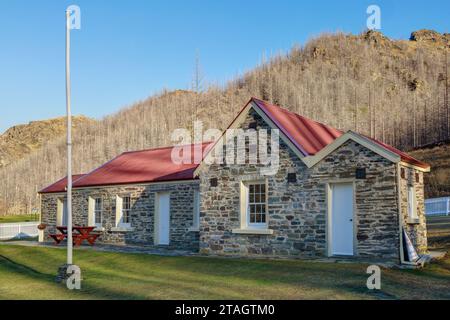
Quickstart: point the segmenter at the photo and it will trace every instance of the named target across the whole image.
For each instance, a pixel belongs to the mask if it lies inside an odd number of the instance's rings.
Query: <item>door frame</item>
[[[155,195],[155,204],[154,225],[154,245],[161,246],[166,246],[170,245],[171,223],[171,202],[170,200],[171,196],[171,192],[169,191],[162,191],[160,192],[156,192]],[[163,194],[167,194],[169,198],[169,226],[168,230],[169,236],[169,244],[160,244],[159,241],[159,224],[160,220],[159,201],[159,197]]]
[[[353,255],[349,255],[345,257],[354,257],[358,255],[357,246],[357,218],[356,195],[356,181],[352,178],[347,179],[330,180],[326,182],[326,204],[327,208],[326,221],[326,252],[328,257],[341,256],[339,255],[334,255],[332,251],[332,189],[332,185],[341,184],[351,184],[353,191],[353,251]]]

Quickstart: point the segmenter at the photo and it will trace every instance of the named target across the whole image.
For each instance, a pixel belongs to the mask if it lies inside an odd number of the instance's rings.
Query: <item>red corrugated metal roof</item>
[[[54,183],[47,187],[38,192],[40,193],[55,193],[64,192],[66,191],[67,183],[67,176],[63,178]],[[75,182],[75,181],[85,175],[83,174],[75,174],[77,175],[72,175],[72,181]]]
[[[172,160],[171,156],[173,147],[165,147],[154,149],[130,152],[126,152],[122,154],[98,168],[77,180],[74,184],[74,188],[93,186],[157,182],[184,180],[190,180],[194,179],[194,172],[198,165],[194,163],[190,164],[175,164]],[[194,145],[190,145],[192,159],[194,155]],[[201,145],[202,151],[211,143],[205,143]]]
[[[420,167],[424,169],[429,169],[430,165],[429,164],[416,159],[409,155],[389,145],[375,139],[368,137],[366,137],[383,147],[390,151],[395,153],[400,156],[401,160],[401,161]]]
[[[313,155],[342,135],[342,131],[304,117],[277,106],[256,98],[250,100],[258,105],[261,109],[293,143],[305,156],[309,155]],[[400,156],[401,160],[407,163],[426,169],[430,167],[427,163],[420,161],[393,147],[375,139],[368,137],[371,140],[388,150]]]
[[[312,120],[289,111],[278,106],[273,105],[253,97],[252,101],[258,105],[262,110],[297,147],[305,156],[313,155],[332,142],[337,138],[344,133],[339,130],[329,126]]]

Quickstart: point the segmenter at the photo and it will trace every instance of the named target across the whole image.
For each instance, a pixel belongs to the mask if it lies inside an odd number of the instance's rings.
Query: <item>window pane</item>
[[[96,198],[95,201],[95,210],[97,210],[97,211],[102,209],[102,199],[100,198]]]
[[[101,224],[102,220],[101,222],[101,211],[96,211],[95,214],[95,223],[97,224]]]
[[[123,200],[123,209],[130,209],[131,205],[130,207],[130,197],[124,197]]]
[[[248,205],[249,223],[259,224],[266,223],[267,218],[266,217],[266,188],[264,183],[253,184],[248,184]]]

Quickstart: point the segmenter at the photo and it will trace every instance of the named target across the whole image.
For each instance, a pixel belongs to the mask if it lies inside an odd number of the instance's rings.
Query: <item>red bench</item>
[[[56,244],[60,244],[66,237],[66,235],[64,234],[49,234],[49,238],[50,237],[54,240]]]

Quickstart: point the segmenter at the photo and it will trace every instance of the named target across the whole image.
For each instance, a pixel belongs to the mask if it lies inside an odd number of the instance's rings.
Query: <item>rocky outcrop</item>
[[[28,124],[14,126],[10,128],[0,136],[0,168],[4,167],[15,161],[19,160],[26,155],[40,148],[43,144],[61,137],[64,136],[66,129],[66,117],[59,117],[59,118],[37,121],[33,121]],[[94,122],[94,120],[83,116],[75,116],[72,118],[73,128],[75,129],[86,123]]]
[[[423,29],[411,33],[410,40],[413,41],[420,42],[431,43],[444,46],[450,48],[450,33],[444,33],[442,34],[436,31],[432,30]]]
[[[378,45],[385,46],[391,43],[391,40],[385,36],[380,32],[375,30],[369,30],[362,34],[363,39],[370,43]]]

